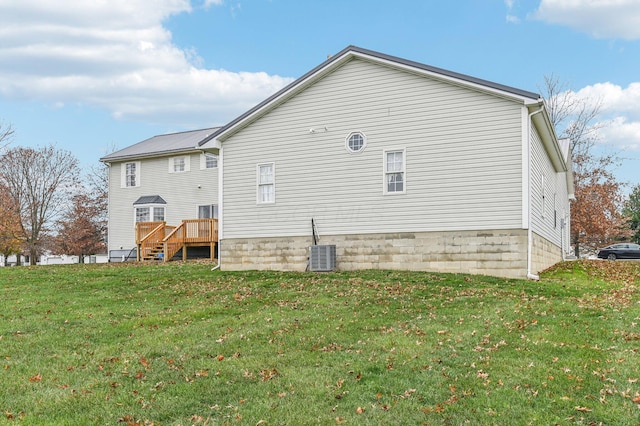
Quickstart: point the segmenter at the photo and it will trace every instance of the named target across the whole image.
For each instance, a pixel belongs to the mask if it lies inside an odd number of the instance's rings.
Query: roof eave
[[[153,153],[137,154],[128,155],[113,157],[106,156],[99,159],[100,162],[107,163],[112,163],[121,162],[129,160],[140,160],[152,158],[160,158],[164,157],[173,156],[177,154],[188,154],[201,152],[202,150],[196,147],[191,148],[185,148],[174,150],[166,150]]]
[[[273,108],[338,67],[355,58],[378,62],[386,65],[416,73],[417,72],[435,78],[515,100],[526,105],[537,104],[540,100],[540,96],[535,93],[526,91],[438,68],[354,46],[349,46],[339,52],[288,85],[273,95],[238,117],[203,140],[200,145],[205,145],[208,141],[215,139],[222,142],[229,137]]]

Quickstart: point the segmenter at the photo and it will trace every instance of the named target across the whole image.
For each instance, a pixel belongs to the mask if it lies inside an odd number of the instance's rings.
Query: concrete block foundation
[[[388,269],[478,274],[512,278],[527,278],[527,230],[513,230],[492,230],[472,231],[338,235],[323,235],[319,244],[336,244],[337,270]],[[307,267],[309,248],[312,243],[311,237],[224,239],[221,243],[221,264],[223,270],[264,270],[305,271]],[[561,249],[543,238],[534,234],[532,272],[536,274],[561,260]]]

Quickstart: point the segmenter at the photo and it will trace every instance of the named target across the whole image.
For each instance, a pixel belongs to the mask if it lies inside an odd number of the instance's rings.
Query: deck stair
[[[215,260],[215,245],[218,241],[218,219],[187,219],[177,226],[169,226],[164,222],[141,222],[136,224],[136,242],[138,249],[138,261],[169,261],[182,249],[182,259],[186,261],[188,247],[210,247],[211,259]]]

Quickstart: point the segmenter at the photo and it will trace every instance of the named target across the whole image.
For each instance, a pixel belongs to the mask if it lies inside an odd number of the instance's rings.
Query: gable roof
[[[198,130],[188,131],[161,135],[157,135],[145,140],[100,158],[101,162],[111,162],[142,158],[146,158],[161,155],[169,155],[182,152],[196,150],[202,141],[219,129],[219,127],[214,127]]]
[[[478,90],[492,93],[496,95],[517,100],[527,105],[538,105],[542,103],[541,95],[535,93],[481,79],[393,56],[354,46],[349,46],[337,54],[331,57],[290,84],[218,130],[200,142],[200,147],[212,140],[223,140],[230,136],[306,88],[345,63],[356,58],[428,76]]]

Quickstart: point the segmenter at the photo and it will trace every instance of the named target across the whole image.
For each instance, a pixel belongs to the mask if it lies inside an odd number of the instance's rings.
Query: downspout
[[[222,260],[221,257],[221,241],[223,234],[223,189],[224,188],[223,181],[223,169],[224,165],[223,156],[223,149],[224,148],[220,147],[218,157],[218,231],[217,254],[218,264],[211,269],[212,272],[220,268]]]
[[[542,105],[539,109],[533,112],[529,113],[527,123],[528,128],[527,137],[527,144],[528,142],[527,151],[528,159],[527,163],[528,171],[528,234],[527,261],[527,279],[539,280],[539,276],[532,273],[532,255],[533,243],[532,220],[532,167],[531,146],[532,142],[531,138],[532,120],[533,115],[537,114],[543,111],[544,107]]]

